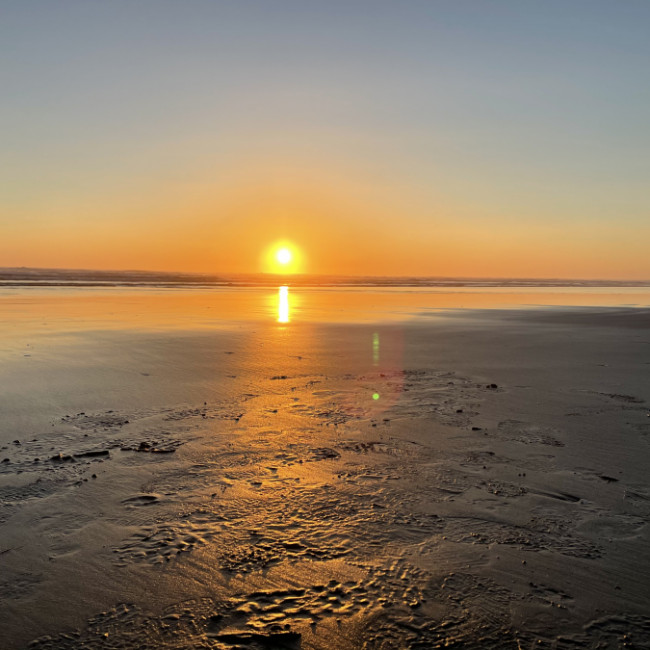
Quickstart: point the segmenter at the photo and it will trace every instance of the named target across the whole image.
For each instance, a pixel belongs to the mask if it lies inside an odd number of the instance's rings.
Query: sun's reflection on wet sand
[[[289,290],[288,286],[284,285],[279,287],[278,298],[278,315],[277,322],[282,323],[290,323],[290,317]]]

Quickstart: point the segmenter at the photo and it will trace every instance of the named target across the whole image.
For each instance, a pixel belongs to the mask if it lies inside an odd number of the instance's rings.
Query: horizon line
[[[565,282],[614,283],[619,286],[627,283],[637,285],[650,284],[650,278],[640,279],[621,279],[602,277],[563,277],[517,276],[455,276],[407,274],[401,275],[377,274],[296,273],[244,272],[226,272],[170,271],[139,269],[106,269],[51,267],[10,266],[12,267],[0,267],[0,281],[3,274],[36,273],[55,273],[113,275],[127,275],[154,276],[161,279],[165,277],[169,279],[182,277],[209,280],[222,280],[259,277],[274,278],[283,278],[287,281],[311,278],[330,278],[359,280],[368,279],[465,281],[500,281],[504,280],[528,282]]]

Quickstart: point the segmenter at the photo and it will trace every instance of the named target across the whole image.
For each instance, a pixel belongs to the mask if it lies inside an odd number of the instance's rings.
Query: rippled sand
[[[462,312],[388,324],[251,323],[217,331],[107,329],[32,339],[31,350],[14,343],[4,349],[0,468],[0,595],[3,647],[68,648],[539,648],[650,647],[650,528],[650,410],[650,318],[645,310]]]

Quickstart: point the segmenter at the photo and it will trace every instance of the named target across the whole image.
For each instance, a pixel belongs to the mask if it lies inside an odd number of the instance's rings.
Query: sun
[[[291,241],[285,239],[283,240],[277,240],[266,248],[261,257],[261,270],[266,273],[279,274],[283,276],[299,274],[304,272],[304,255],[300,247]]]
[[[284,266],[288,265],[292,260],[293,256],[291,252],[288,248],[284,247],[277,251],[275,256],[278,263]]]

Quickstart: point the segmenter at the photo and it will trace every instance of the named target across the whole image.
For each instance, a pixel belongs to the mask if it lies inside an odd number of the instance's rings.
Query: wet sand
[[[458,310],[396,322],[278,324],[261,321],[218,329],[98,329],[12,339],[2,347],[0,413],[0,596],[3,648],[439,648],[650,648],[650,478],[650,314],[644,309]]]

